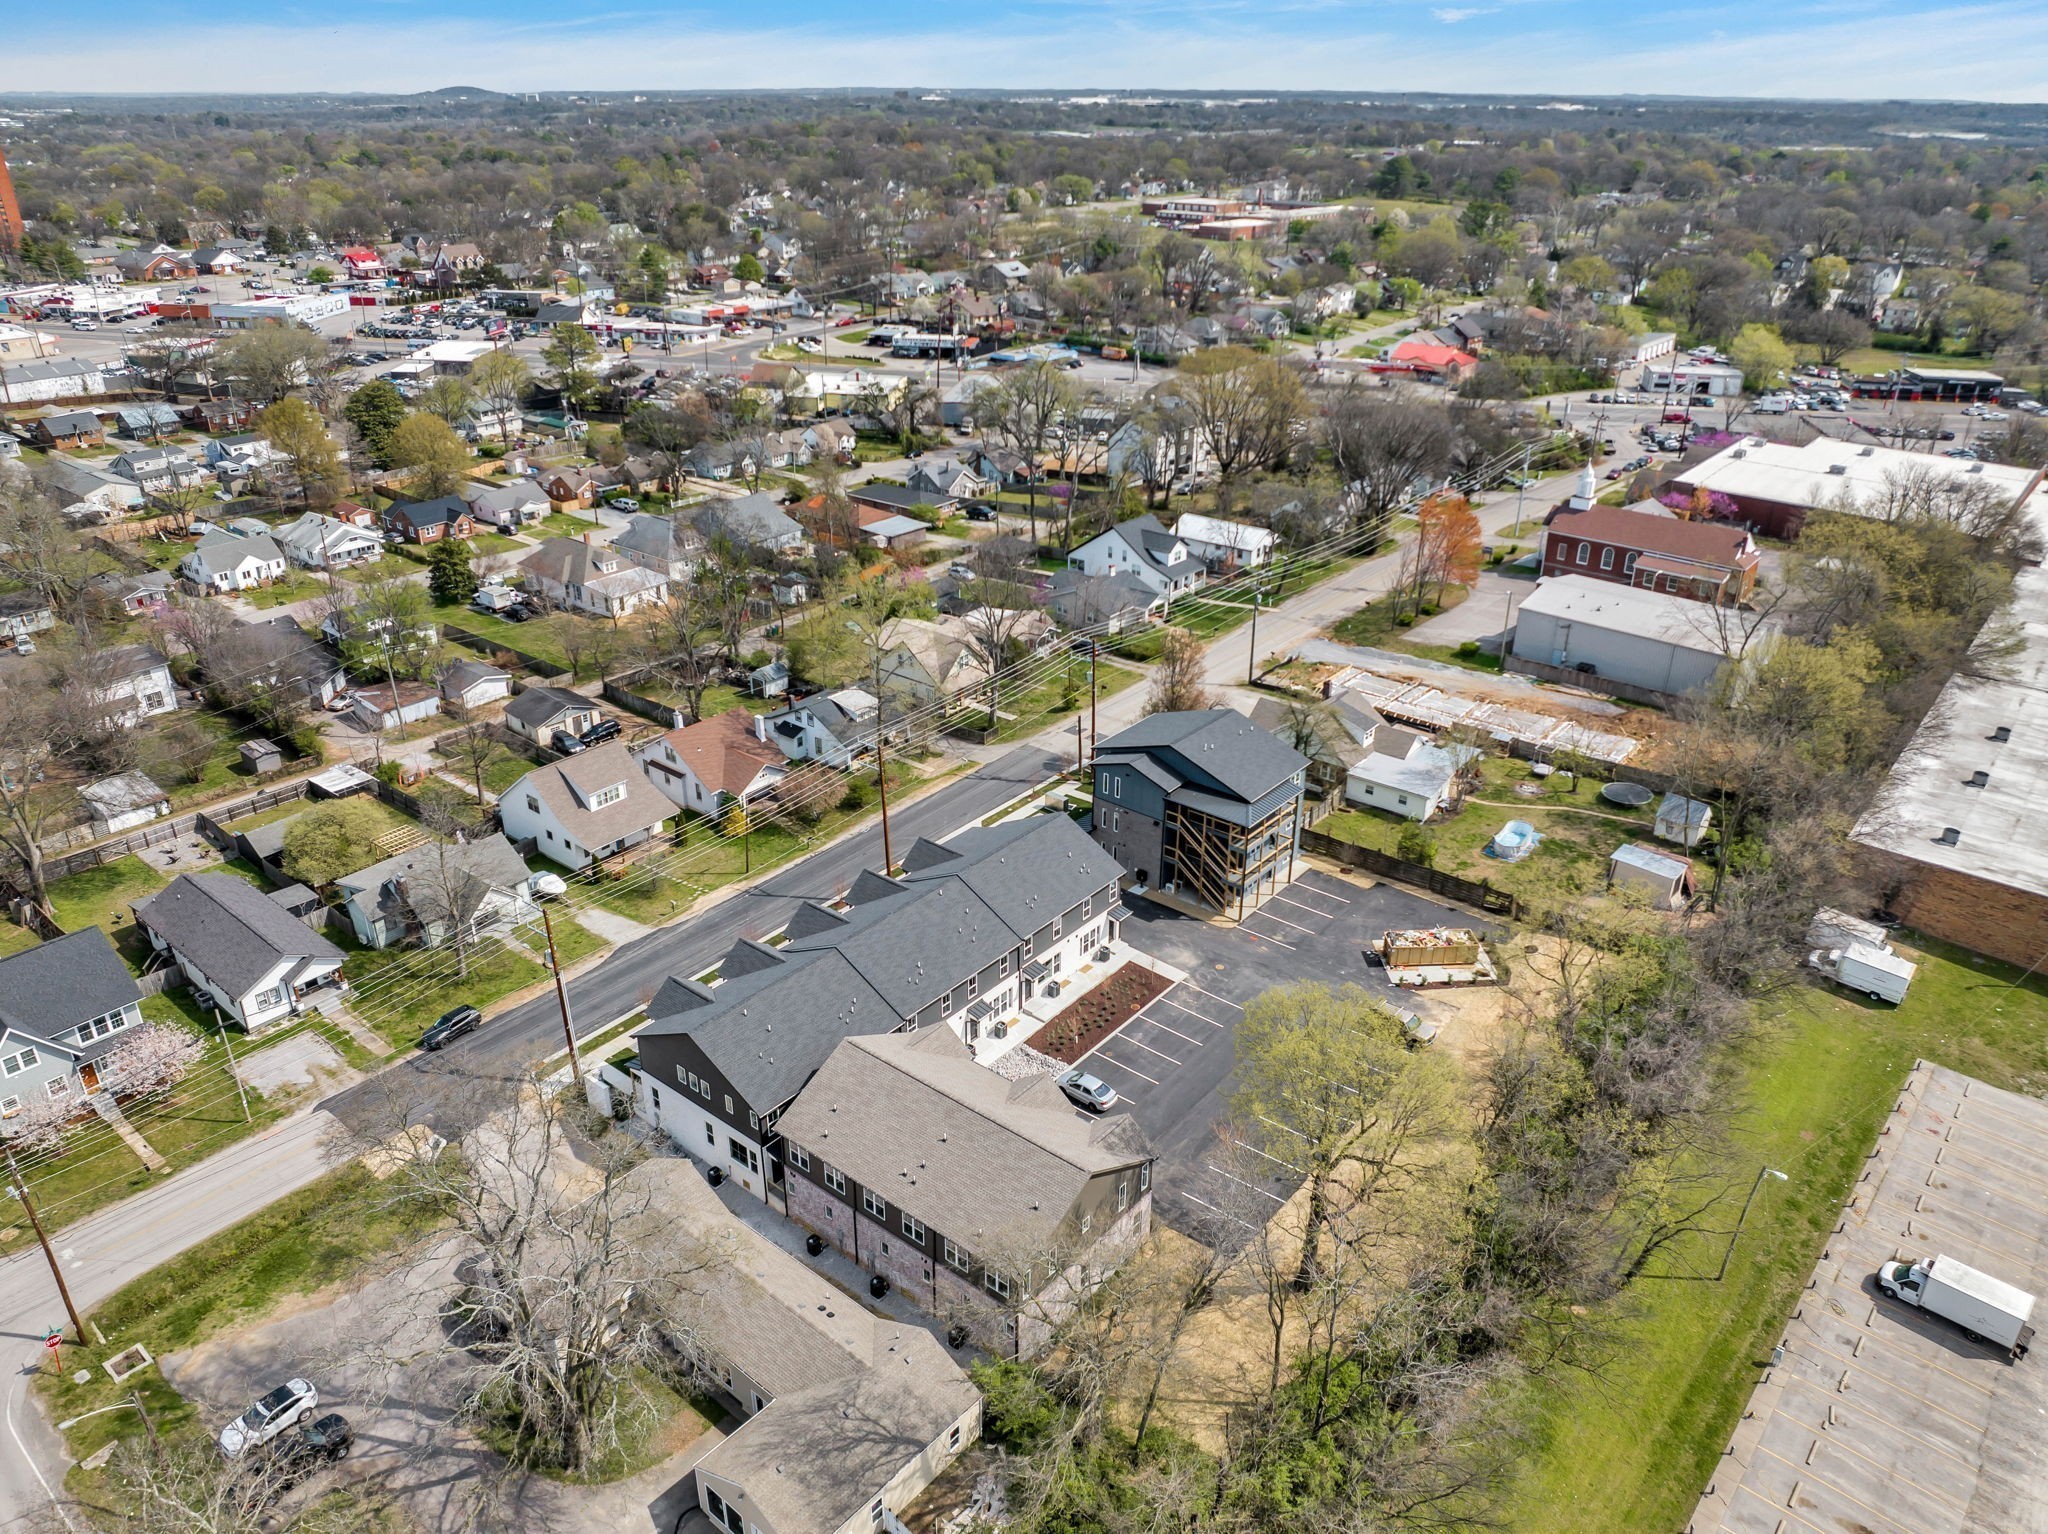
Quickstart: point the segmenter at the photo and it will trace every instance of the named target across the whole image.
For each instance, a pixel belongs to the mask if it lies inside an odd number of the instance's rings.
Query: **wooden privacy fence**
[[[1513,919],[1521,916],[1520,902],[1509,892],[1335,838],[1319,831],[1305,830],[1300,833],[1301,850],[1386,878],[1419,887],[1431,893]]]
[[[568,674],[568,668],[519,649],[500,640],[487,638],[454,624],[442,622],[439,630],[445,637],[490,659],[502,653],[512,656],[525,670],[550,680]]]

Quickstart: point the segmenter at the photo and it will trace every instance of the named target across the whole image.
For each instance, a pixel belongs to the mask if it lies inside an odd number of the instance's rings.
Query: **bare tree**
[[[459,764],[471,778],[479,805],[489,803],[483,780],[488,770],[507,755],[506,749],[488,722],[480,719],[468,719],[454,730],[441,734],[436,743],[436,749]]]
[[[1285,460],[1308,413],[1307,394],[1297,367],[1238,347],[1223,347],[1189,356],[1183,363],[1173,388],[1218,470],[1218,508],[1227,513],[1237,478],[1250,469],[1275,466]]]
[[[47,907],[44,841],[73,818],[76,810],[75,775],[67,765],[67,757],[81,742],[79,711],[62,695],[48,689],[30,676],[0,684],[0,771],[0,847],[24,873],[31,899]]]
[[[1375,397],[1354,381],[1329,405],[1324,418],[1324,435],[1350,500],[1353,520],[1368,533],[1368,550],[1382,539],[1397,512],[1423,487],[1450,472],[1456,439],[1449,416],[1441,407],[1421,402]]]
[[[1066,373],[1050,362],[1033,362],[975,395],[975,417],[986,431],[1024,460],[1032,543],[1036,546],[1039,540],[1037,512],[1038,487],[1044,458],[1060,425],[1078,409],[1079,393]]]
[[[1152,668],[1151,685],[1146,702],[1146,713],[1198,710],[1214,706],[1214,696],[1204,682],[1206,653],[1202,643],[1187,630],[1170,627],[1164,631],[1160,658]]]

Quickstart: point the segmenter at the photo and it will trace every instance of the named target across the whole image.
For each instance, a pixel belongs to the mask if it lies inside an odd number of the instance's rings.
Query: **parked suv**
[[[235,1458],[249,1448],[269,1443],[293,1425],[310,1422],[318,1402],[317,1389],[307,1380],[294,1378],[258,1399],[246,1412],[222,1429],[218,1437],[219,1448],[227,1458]]]
[[[329,1413],[295,1434],[286,1434],[278,1439],[273,1448],[274,1477],[285,1487],[293,1486],[324,1466],[347,1458],[352,1450],[353,1431],[346,1418],[337,1413]]]
[[[564,730],[557,730],[552,732],[549,743],[552,749],[561,754],[573,755],[581,752],[587,748],[585,741],[576,735]]]
[[[622,734],[621,725],[614,719],[602,719],[585,730],[578,738],[582,746],[587,747],[599,745],[617,738]]]
[[[422,1036],[418,1044],[423,1050],[434,1051],[479,1027],[483,1019],[480,1010],[473,1005],[463,1004],[455,1007],[444,1013]]]

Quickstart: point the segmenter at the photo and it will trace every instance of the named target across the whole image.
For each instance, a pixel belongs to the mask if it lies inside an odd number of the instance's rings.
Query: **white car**
[[[2003,410],[1987,408],[1981,412],[1984,420],[2001,421],[2009,419],[2009,413]]]
[[[71,322],[71,328],[75,331],[95,331],[99,328],[97,321],[89,319],[78,319]]]
[[[223,1456],[233,1459],[249,1448],[268,1443],[292,1426],[311,1422],[318,1403],[317,1390],[305,1379],[294,1378],[256,1401],[246,1412],[222,1429],[217,1438]]]

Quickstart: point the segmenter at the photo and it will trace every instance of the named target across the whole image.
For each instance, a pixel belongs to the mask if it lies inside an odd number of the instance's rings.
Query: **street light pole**
[[[80,1346],[86,1345],[87,1337],[57,1259],[29,1195],[27,1185],[20,1175],[13,1151],[10,1146],[5,1152],[10,1188],[26,1213],[47,1262],[55,1284]]]
[[[1765,1164],[1760,1169],[1746,1198],[1736,1226],[1731,1233],[1730,1240],[1715,1276],[1717,1282],[1723,1279],[1736,1244],[1751,1206],[1766,1176],[1782,1181],[1789,1181],[1787,1174]]]

